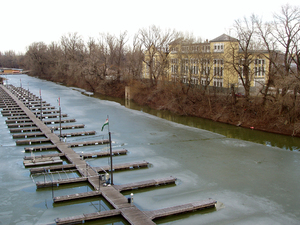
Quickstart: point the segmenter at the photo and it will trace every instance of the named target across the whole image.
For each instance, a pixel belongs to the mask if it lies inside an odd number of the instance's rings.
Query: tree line
[[[17,55],[12,51],[0,53],[0,67],[7,67],[24,68],[30,70],[32,75],[64,82],[80,80],[89,84],[91,89],[95,89],[95,83],[107,80],[119,81],[129,79],[140,79],[142,74],[142,62],[146,64],[149,69],[151,85],[156,85],[158,80],[165,78],[171,66],[167,55],[170,43],[183,42],[192,44],[203,41],[191,35],[185,35],[181,32],[169,29],[163,30],[154,25],[147,28],[142,28],[134,35],[132,43],[128,43],[129,37],[126,31],[118,35],[100,34],[98,38],[91,37],[86,41],[77,33],[70,33],[61,37],[59,41],[47,45],[42,42],[36,42],[27,47],[26,55]],[[268,53],[269,65],[267,76],[270,78],[263,93],[266,97],[268,93],[268,88],[274,85],[279,79],[278,85],[286,84],[282,88],[284,93],[291,88],[292,82],[286,78],[292,76],[298,80],[300,68],[299,32],[300,28],[300,10],[297,6],[284,5],[279,13],[275,13],[272,21],[264,22],[256,15],[234,21],[234,25],[229,35],[239,40],[238,48],[242,50],[243,55],[232,55],[230,62],[242,81],[246,95],[248,95],[252,76],[250,66],[254,59],[254,51],[260,50]],[[158,53],[161,59],[159,63],[152,63]],[[147,60],[144,54],[147,50],[151,55]],[[187,82],[192,84],[192,79]],[[278,61],[282,62],[279,67]]]
[[[169,58],[170,49],[170,43],[183,42],[193,48],[195,43],[206,43],[202,39],[171,29],[164,30],[154,25],[140,29],[131,39],[126,31],[116,35],[102,33],[96,38],[91,37],[86,41],[77,33],[70,33],[61,37],[59,41],[47,45],[42,42],[36,42],[31,44],[24,55],[18,55],[11,51],[0,54],[0,66],[21,68],[31,70],[31,75],[71,85],[76,85],[97,92],[103,93],[102,89],[109,85],[116,85],[110,91],[124,93],[123,87],[132,81],[140,81],[133,91],[138,102],[148,104],[160,109],[170,109],[185,114],[200,116],[206,113],[207,117],[217,120],[221,120],[226,111],[230,111],[230,119],[221,121],[232,123],[236,123],[235,119],[245,123],[253,117],[263,122],[270,121],[274,118],[282,124],[294,126],[294,134],[300,133],[300,114],[298,98],[300,87],[299,83],[300,75],[300,11],[299,7],[286,4],[282,6],[279,12],[275,13],[272,21],[263,21],[257,14],[234,21],[234,27],[228,34],[238,40],[238,46],[231,46],[240,52],[232,51],[230,58],[226,63],[231,65],[233,73],[237,74],[242,81],[246,96],[245,101],[241,99],[237,100],[233,90],[230,95],[222,96],[217,96],[209,91],[208,85],[210,80],[201,85],[202,89],[193,83],[193,76],[189,76],[187,81],[183,82],[183,77],[171,83],[162,81],[168,81],[167,77],[172,63]],[[267,83],[263,84],[260,91],[261,97],[257,100],[254,96],[250,96],[250,88],[254,73],[251,67],[259,51],[269,60],[266,71]],[[146,82],[142,80],[143,65],[147,66],[150,80]],[[191,74],[195,73],[195,69],[206,68],[202,66],[185,66]],[[159,62],[153,62],[157,55],[161,56]],[[207,48],[198,54],[207,54]],[[180,58],[189,57],[182,52]],[[207,72],[212,64],[207,63]],[[145,57],[145,52],[149,53],[151,57]],[[249,111],[249,117],[244,116]],[[209,61],[213,60],[212,54]],[[160,100],[162,105],[157,105]],[[205,73],[209,79],[209,73]],[[173,67],[176,71],[179,68]]]

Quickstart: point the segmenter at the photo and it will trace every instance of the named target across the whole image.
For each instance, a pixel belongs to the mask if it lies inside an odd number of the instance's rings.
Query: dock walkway
[[[4,116],[9,116],[8,120],[15,120],[8,124],[16,124],[24,126],[26,122],[33,123],[35,127],[21,127],[10,129],[10,132],[18,133],[31,132],[35,131],[44,135],[45,140],[49,141],[50,145],[35,147],[25,148],[25,151],[33,151],[54,148],[68,160],[69,165],[60,165],[48,167],[36,168],[31,169],[31,174],[42,172],[46,172],[52,170],[62,170],[66,168],[75,168],[80,175],[80,177],[47,182],[36,182],[37,188],[48,187],[54,185],[60,185],[65,183],[80,182],[89,182],[94,189],[94,192],[69,196],[70,197],[61,197],[61,199],[74,199],[100,195],[106,199],[115,209],[103,212],[99,212],[64,218],[58,218],[55,220],[57,224],[68,224],[88,221],[111,216],[121,215],[131,224],[137,224],[150,225],[154,224],[153,219],[165,216],[208,207],[214,207],[216,201],[212,201],[201,203],[192,203],[185,205],[171,207],[165,210],[158,210],[150,212],[143,212],[134,205],[129,203],[128,200],[121,192],[122,191],[170,183],[175,183],[176,178],[171,178],[152,180],[123,185],[111,185],[103,186],[104,182],[99,173],[103,168],[91,168],[84,159],[84,157],[90,157],[90,155],[81,156],[71,148],[75,146],[107,143],[107,140],[99,140],[82,143],[68,143],[61,141],[59,136],[52,131],[60,128],[58,127],[49,127],[44,121],[40,120],[40,113],[37,108],[50,106],[42,115],[43,119],[59,117],[58,111],[54,109],[48,104],[43,101],[41,105],[39,98],[21,88],[17,88],[11,85],[7,86],[0,85],[0,92],[1,96],[0,107],[4,107],[6,111],[1,114]],[[125,163],[127,166],[121,165],[120,169],[125,167],[136,168],[147,166],[149,163],[144,161],[135,163]],[[68,129],[83,128],[85,125],[70,125],[63,128]],[[36,157],[35,160],[42,159],[46,157]],[[62,114],[62,117],[66,117],[66,114]],[[57,196],[55,201],[59,201]],[[28,138],[25,134],[24,138]],[[52,157],[60,157],[61,155]],[[31,108],[35,109],[32,112]],[[27,159],[32,161],[32,158]],[[117,169],[118,167],[112,168]],[[104,169],[109,170],[109,168]]]

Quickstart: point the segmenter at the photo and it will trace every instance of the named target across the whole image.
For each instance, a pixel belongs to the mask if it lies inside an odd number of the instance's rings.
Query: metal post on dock
[[[41,89],[40,90],[40,120],[42,121],[43,120],[42,115],[42,102]]]
[[[100,191],[101,179],[101,174],[99,174],[99,193]]]
[[[61,142],[61,128],[62,130],[61,125],[61,110],[60,101],[60,97],[58,98],[59,110],[59,122],[60,126],[59,130],[60,128],[60,133],[59,138]]]
[[[133,206],[133,202],[134,204],[133,199],[133,193],[131,193],[131,203],[130,201],[131,205],[132,206]]]
[[[29,105],[29,81],[28,83],[28,89],[27,93],[28,99],[27,98],[28,102],[28,108],[30,108]]]
[[[111,133],[109,127],[109,117],[107,114],[107,118],[105,122],[102,127],[101,131],[103,131],[104,128],[107,124],[108,126],[109,141],[110,147],[110,162],[111,178],[111,185],[113,185],[113,168],[112,153],[111,138]]]
[[[112,156],[112,152],[111,137],[111,132],[109,132],[109,137],[110,151],[110,162],[111,166],[110,164],[111,170],[111,185],[113,185],[113,165]]]

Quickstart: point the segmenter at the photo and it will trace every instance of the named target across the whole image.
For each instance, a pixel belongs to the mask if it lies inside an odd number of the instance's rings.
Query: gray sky
[[[271,20],[273,12],[280,12],[281,6],[288,3],[293,6],[300,5],[299,0],[253,0],[249,1],[233,0],[210,0],[206,1],[194,0],[153,0],[149,1],[135,0],[58,0],[0,0],[1,14],[0,52],[4,52],[9,50],[13,50],[17,53],[26,52],[26,47],[35,42],[43,42],[47,44],[60,41],[61,36],[76,32],[86,40],[89,37],[99,38],[99,33],[108,33],[117,35],[127,30],[130,38],[141,28],[148,27],[153,24],[163,29],[168,28],[175,29],[179,31],[193,33],[195,36],[210,40],[224,33],[228,34],[232,25],[236,19],[242,19],[244,16],[249,17],[253,13],[262,17],[265,22]]]

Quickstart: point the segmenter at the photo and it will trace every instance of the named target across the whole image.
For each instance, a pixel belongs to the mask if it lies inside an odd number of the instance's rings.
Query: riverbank
[[[180,115],[194,116],[212,120],[218,122],[225,123],[250,129],[254,129],[263,131],[292,136],[300,137],[299,128],[299,123],[296,122],[292,123],[289,120],[289,113],[279,114],[279,107],[278,103],[271,104],[267,104],[263,107],[261,97],[253,97],[248,100],[242,97],[235,97],[234,101],[231,94],[205,94],[205,95],[198,90],[194,89],[187,91],[185,87],[168,85],[170,86],[164,86],[164,88],[158,87],[154,90],[140,85],[134,85],[133,100],[139,104],[146,105],[158,110],[169,110]]]
[[[120,82],[103,82],[91,85],[80,81],[72,81],[62,82],[68,85],[74,86],[108,96],[125,98],[125,86],[130,86],[131,99],[141,105],[146,105],[157,110],[168,110],[177,114],[182,115],[199,117],[212,120],[218,122],[225,123],[250,129],[254,129],[263,131],[291,136],[300,137],[300,123],[298,120],[299,110],[295,110],[296,106],[292,107],[288,101],[272,101],[272,96],[264,105],[262,97],[256,96],[246,99],[241,96],[234,96],[230,94],[207,93],[200,89],[189,87],[182,84],[164,83],[154,87],[140,81]]]

